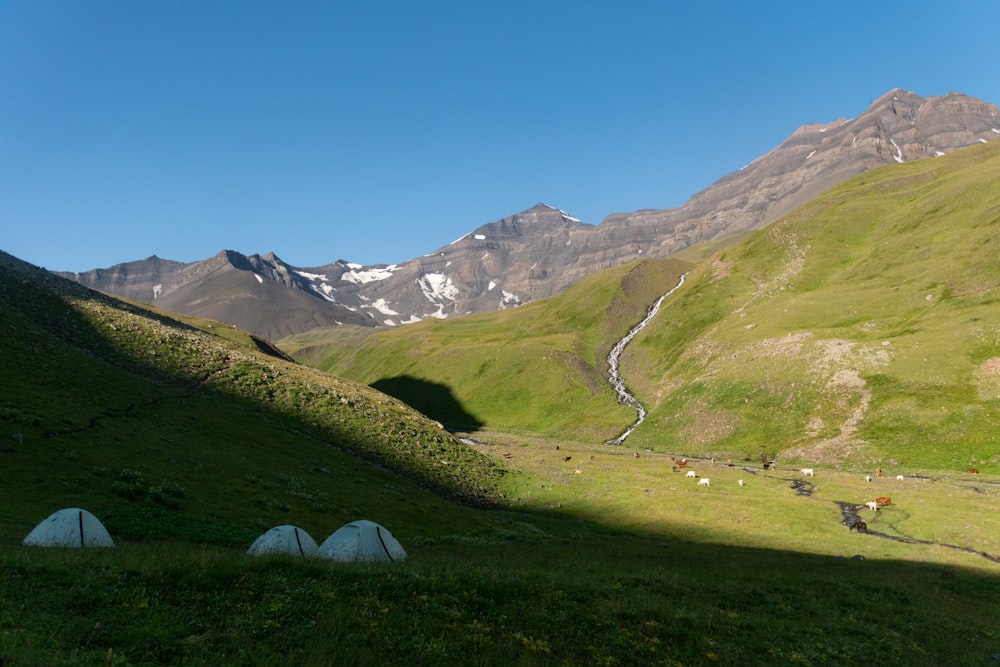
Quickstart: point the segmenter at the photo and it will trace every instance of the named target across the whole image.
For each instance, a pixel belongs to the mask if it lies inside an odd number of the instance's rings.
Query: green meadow
[[[751,236],[598,273],[557,297],[503,312],[368,332],[347,327],[313,332],[272,345],[216,323],[181,318],[88,291],[0,253],[0,665],[947,665],[992,665],[1000,658],[1000,452],[993,430],[1000,390],[995,230],[1000,214],[1000,144],[934,159],[869,172]],[[356,564],[245,555],[254,538],[275,525],[295,524],[319,542],[343,524],[361,517],[382,523],[408,550],[404,562]],[[117,543],[114,549],[38,549],[20,543],[35,525],[62,507],[84,507],[100,517]],[[621,447],[604,445],[634,420],[636,412],[617,404],[607,378],[607,352],[685,272],[686,283],[624,352],[621,372],[650,415]],[[881,495],[892,500],[876,512],[864,506]],[[847,527],[858,516],[868,531]]]

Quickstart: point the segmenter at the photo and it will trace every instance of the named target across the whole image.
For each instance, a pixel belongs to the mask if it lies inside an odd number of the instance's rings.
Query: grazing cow
[[[745,486],[744,485],[744,480],[740,479],[739,481],[738,479],[738,485],[741,487]]]
[[[633,457],[637,459],[640,458],[640,454],[637,452],[633,452]]]
[[[865,480],[866,478],[866,482],[870,483],[872,481],[872,477],[870,475],[866,475]]]
[[[564,457],[563,461],[566,462],[570,461],[572,458],[572,456],[567,456],[565,457]]]
[[[903,475],[897,475],[896,478],[897,480],[902,481],[905,479]]]
[[[877,511],[879,510],[878,503],[874,501],[868,501],[870,502],[866,502],[867,507],[871,510],[873,511]]]
[[[696,473],[692,470],[688,470],[686,474],[686,478],[694,478],[696,477]]]
[[[698,485],[709,486],[710,486],[710,482],[709,478],[702,478],[698,481]]]
[[[891,497],[877,497],[875,500],[876,504],[880,507],[882,506],[886,506],[891,504]]]
[[[805,468],[801,469],[801,471],[805,477],[810,477],[814,476],[814,470],[811,468]]]
[[[885,475],[880,467],[878,467],[877,470],[877,477],[880,478],[884,478]]]
[[[865,521],[860,518],[856,518],[854,522],[849,525],[849,530],[856,530],[860,533],[861,532],[867,532],[867,525]]]
[[[968,468],[967,472],[975,474],[980,474],[978,470],[978,469],[970,467],[971,468]]]

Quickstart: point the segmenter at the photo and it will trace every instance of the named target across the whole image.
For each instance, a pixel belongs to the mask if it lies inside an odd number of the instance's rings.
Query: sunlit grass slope
[[[606,357],[611,348],[645,313],[650,304],[673,286],[690,264],[675,260],[642,261],[586,278],[560,296],[495,313],[472,315],[452,320],[430,320],[357,338],[340,329],[313,332],[281,341],[280,346],[302,360],[332,373],[382,387],[454,430],[474,430],[479,427],[510,432],[558,434],[562,437],[604,440],[614,437],[634,418],[634,411],[619,405],[608,381]],[[442,392],[448,395],[449,401],[435,400]]]
[[[882,463],[955,470],[1000,468],[1000,439],[996,431],[1000,375],[1000,142],[925,161],[882,168],[845,183],[697,268],[686,285],[627,351],[622,372],[651,409],[650,419],[636,435],[636,444],[717,456],[757,455],[762,452],[811,461],[873,466]]]

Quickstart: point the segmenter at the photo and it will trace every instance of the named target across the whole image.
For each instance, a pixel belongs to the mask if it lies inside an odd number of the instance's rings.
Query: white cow
[[[870,475],[866,475],[865,479],[869,484],[872,480],[872,478]]]
[[[875,511],[879,511],[878,504],[874,501],[870,501],[865,503],[870,510]]]
[[[810,477],[814,476],[814,470],[811,468],[804,468],[800,470],[802,472],[804,476]]]
[[[709,478],[702,478],[698,481],[698,485],[709,486],[710,486],[710,482]]]
[[[695,472],[696,471],[690,470],[686,473],[686,478],[694,478],[697,476]]]
[[[741,487],[745,486],[744,485],[744,480],[740,479],[739,481],[738,479],[738,485]]]
[[[897,480],[902,481],[905,479],[903,475],[897,475],[896,478]]]

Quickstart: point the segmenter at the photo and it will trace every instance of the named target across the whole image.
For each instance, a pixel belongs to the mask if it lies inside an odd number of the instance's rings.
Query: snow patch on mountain
[[[522,305],[522,301],[520,297],[512,293],[505,290],[501,290],[502,296],[499,307],[501,310],[512,307],[516,307]]]
[[[905,162],[904,157],[903,159],[902,151],[898,144],[890,137],[890,142],[897,152],[892,156],[897,163],[901,163]]]
[[[580,223],[582,224],[580,220],[571,215],[567,212],[563,210],[544,203],[540,204],[549,209],[556,211],[561,214],[564,221],[575,223]]]
[[[361,265],[351,263],[346,265],[350,270],[343,273],[341,277],[342,280],[360,285],[389,278],[399,267],[395,264],[387,266],[383,268],[373,267],[366,268]]]
[[[447,275],[440,273],[430,273],[422,276],[416,281],[425,297],[432,303],[439,304],[443,301],[453,301],[458,297],[459,291]],[[441,317],[447,317],[442,314]],[[439,315],[433,315],[435,318]]]
[[[368,307],[370,307],[375,309],[379,312],[385,315],[399,315],[400,313],[390,308],[388,302],[383,298],[379,298]]]
[[[314,283],[310,284],[310,288],[326,300],[332,302],[336,302],[334,295],[336,291],[334,287],[326,282],[324,282],[318,285]]]
[[[336,290],[329,282],[328,277],[324,274],[320,274],[297,270],[293,270],[294,273],[310,281],[309,288],[315,292],[322,298],[332,303],[336,303],[334,296]]]

